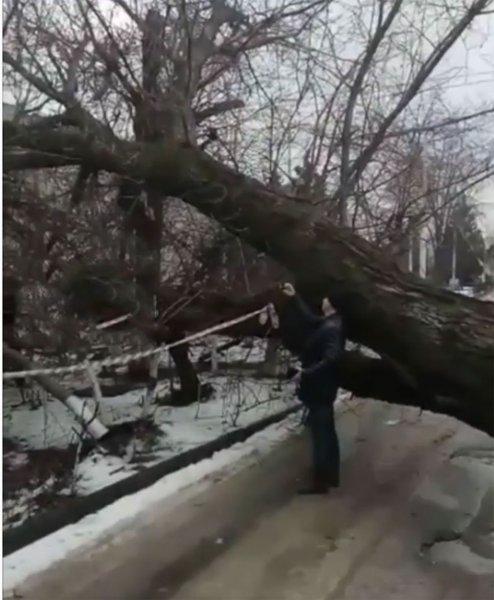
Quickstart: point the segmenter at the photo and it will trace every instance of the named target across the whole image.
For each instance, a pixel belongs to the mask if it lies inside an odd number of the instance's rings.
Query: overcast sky
[[[472,29],[461,43],[457,43],[446,57],[446,61],[442,68],[453,66],[463,67],[464,75],[459,76],[456,81],[452,81],[448,93],[451,101],[460,106],[478,105],[482,101],[492,106],[494,101],[494,14],[490,14],[476,20]],[[486,234],[494,243],[494,182],[492,180],[477,189],[475,195],[479,205],[479,210],[484,214],[481,223]],[[494,114],[492,120],[492,133],[494,139]]]
[[[494,13],[477,18],[465,38],[455,44],[436,71],[436,75],[441,73],[454,71],[455,75],[447,85],[447,95],[451,104],[466,110],[471,106],[474,111],[481,103],[493,105],[494,97]],[[494,242],[494,180],[484,184],[475,190],[475,196],[478,202],[480,212],[482,213],[481,224],[486,235]],[[4,89],[3,98],[5,102],[13,102],[12,96]],[[492,138],[494,143],[494,115],[492,121]]]

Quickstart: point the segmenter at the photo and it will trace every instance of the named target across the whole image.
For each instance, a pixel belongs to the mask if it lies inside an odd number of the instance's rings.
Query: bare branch
[[[197,124],[199,124],[203,121],[212,117],[217,116],[236,109],[244,108],[245,104],[242,100],[238,99],[233,99],[231,100],[227,100],[215,103],[202,110],[196,110],[194,113],[194,117]]]
[[[13,0],[11,5],[8,11],[4,12],[3,17],[3,25],[2,30],[4,38],[14,17],[18,17],[19,13],[22,11],[23,5],[26,0]]]
[[[350,180],[350,157],[351,131],[356,102],[366,75],[370,67],[374,57],[382,41],[392,25],[402,5],[403,0],[394,0],[393,4],[385,18],[384,13],[385,2],[379,2],[376,30],[369,43],[351,86],[347,104],[341,137],[341,157],[340,180],[340,188],[338,196],[338,200],[340,209],[340,219],[343,224],[347,224],[347,217],[346,202],[348,197],[352,192],[352,184]]]
[[[470,5],[466,12],[435,47],[416,75],[406,91],[402,95],[395,107],[388,115],[378,129],[372,140],[365,150],[364,149],[351,166],[349,175],[351,183],[356,181],[382,142],[389,128],[396,119],[411,102],[427,79],[448,51],[485,7],[489,4],[490,0],[477,0]],[[334,196],[339,198],[342,190],[341,184]]]
[[[66,95],[61,91],[56,90],[54,87],[38,77],[23,66],[21,62],[17,60],[7,51],[3,49],[3,61],[11,67],[29,83],[42,93],[59,103],[65,105],[67,101]]]

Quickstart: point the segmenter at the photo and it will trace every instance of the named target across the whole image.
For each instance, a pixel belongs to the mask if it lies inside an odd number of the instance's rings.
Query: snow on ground
[[[215,398],[203,404],[180,407],[158,407],[154,413],[154,418],[163,435],[150,449],[153,458],[145,463],[148,466],[212,440],[234,429],[245,426],[293,405],[295,401],[292,393],[274,391],[272,382],[243,379],[233,383],[230,378],[219,377],[214,379],[216,391]],[[93,456],[83,461],[78,469],[78,490],[83,494],[87,494],[125,477],[134,472],[141,466],[142,462],[136,465],[114,457]],[[106,400],[100,415],[104,423],[115,423],[136,417],[140,408],[138,396],[128,394]]]
[[[184,488],[198,482],[205,486],[211,485],[215,478],[211,474],[232,474],[259,457],[266,454],[277,444],[285,440],[296,430],[300,420],[300,415],[293,415],[279,423],[275,424],[252,436],[246,441],[216,453],[209,459],[204,460],[167,476],[151,486],[132,495],[122,498],[94,514],[86,516],[77,523],[66,527],[4,558],[3,563],[3,584],[4,596],[11,594],[28,577],[42,571],[66,557],[71,553],[96,544],[99,539],[117,534],[129,526],[143,514],[152,510],[152,506],[159,503]]]
[[[272,380],[255,379],[244,376],[215,377],[206,375],[201,379],[214,385],[214,397],[206,402],[185,407],[154,406],[154,421],[158,428],[156,435],[136,440],[132,453],[124,457],[112,456],[95,450],[76,465],[75,456],[63,456],[68,463],[63,472],[70,475],[63,482],[39,472],[30,484],[8,494],[4,499],[4,527],[18,525],[39,511],[38,497],[49,495],[50,488],[59,498],[71,494],[86,495],[127,477],[141,469],[205,443],[237,428],[245,426],[293,405],[295,401],[293,386],[280,385]],[[3,417],[4,437],[16,444],[16,448],[4,456],[4,466],[14,477],[16,469],[25,466],[29,450],[53,449],[52,454],[77,443],[77,424],[72,415],[64,405],[42,393],[38,394],[35,405],[20,403],[20,394],[16,388],[5,388]],[[107,426],[137,419],[140,415],[144,390],[136,390],[119,396],[104,398],[99,411],[99,417]],[[168,381],[159,385],[159,395],[168,390]],[[56,453],[55,460],[57,467],[61,460]]]
[[[465,425],[461,425],[459,431],[453,440],[449,455],[434,472],[424,479],[415,493],[414,513],[427,527],[427,547],[426,554],[433,563],[447,564],[456,569],[462,569],[477,575],[486,575],[494,572],[494,445],[490,437]]]
[[[480,297],[480,299],[484,301],[489,301],[494,302],[494,289],[493,289],[483,293]]]
[[[239,343],[218,352],[218,356],[219,360],[232,363],[233,362],[241,361],[244,363],[259,363],[264,360],[265,352],[265,345],[264,340],[255,338],[246,338]],[[223,336],[208,336],[209,345],[202,342],[202,341],[195,345],[191,345],[189,354],[193,362],[199,360],[200,357],[209,352],[212,347],[219,348],[223,345],[232,341],[231,338]]]

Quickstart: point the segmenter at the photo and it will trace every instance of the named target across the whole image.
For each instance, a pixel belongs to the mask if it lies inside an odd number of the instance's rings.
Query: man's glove
[[[296,292],[294,287],[291,283],[285,282],[287,283],[282,284],[281,289],[283,293],[284,294],[289,297],[292,297],[296,295]]]
[[[259,318],[259,323],[263,326],[267,325],[269,321],[271,326],[274,329],[279,329],[280,323],[278,315],[275,307],[273,303],[269,303],[264,310],[260,313]]]
[[[302,372],[303,371],[299,368],[295,367],[289,367],[287,370],[286,375],[286,379],[290,381],[295,383],[299,382]]]

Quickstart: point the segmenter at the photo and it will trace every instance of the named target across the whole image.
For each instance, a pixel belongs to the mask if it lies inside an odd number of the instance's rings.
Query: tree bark
[[[200,399],[200,382],[193,364],[190,360],[188,352],[189,348],[188,344],[183,344],[170,349],[170,353],[175,364],[180,383],[180,392],[181,402],[185,405],[191,404]],[[176,331],[168,340],[170,343],[183,337],[185,333]]]
[[[408,380],[407,376],[403,373],[391,362],[385,359],[367,357],[356,351],[344,353],[340,369],[341,386],[359,397],[368,397],[395,404],[414,406],[433,412],[451,416],[489,434],[494,436],[494,423],[492,407],[481,402],[463,403],[436,394],[430,388],[417,386]]]
[[[15,328],[18,310],[18,294],[21,287],[20,281],[15,278],[4,275],[3,278],[3,331],[4,341],[14,348],[17,345]]]

